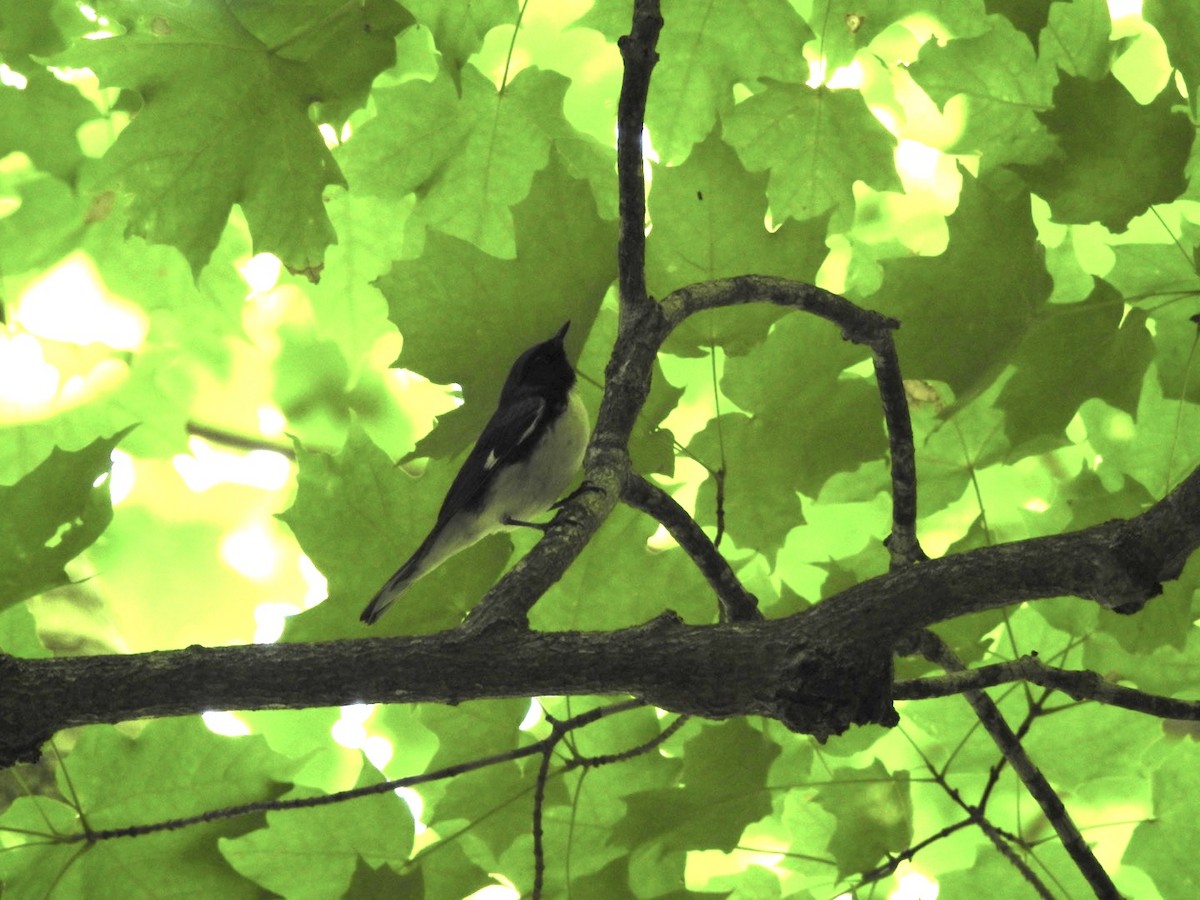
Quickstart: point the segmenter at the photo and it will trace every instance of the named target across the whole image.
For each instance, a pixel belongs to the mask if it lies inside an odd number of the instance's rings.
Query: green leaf
[[[1107,610],[1099,610],[1099,630],[1113,635],[1124,648],[1134,653],[1147,654],[1162,646],[1171,646],[1179,650],[1184,650],[1193,623],[1200,611],[1196,609],[1194,599],[1200,589],[1200,555],[1194,555],[1178,578],[1163,583],[1161,595],[1153,598],[1136,616],[1126,616]]]
[[[765,225],[767,176],[747,174],[731,148],[714,135],[696,146],[685,164],[656,172],[649,204],[655,234],[647,248],[647,285],[651,294],[661,298],[673,290],[690,284],[746,274],[776,275],[812,284],[826,254],[825,235],[828,219],[824,216],[802,223],[788,222],[772,233]],[[744,353],[764,339],[771,324],[787,312],[769,304],[722,309],[691,317],[674,330],[664,350],[677,355],[696,355],[714,342],[732,354]]]
[[[221,853],[244,876],[282,896],[297,898],[321,898],[346,895],[360,857],[373,869],[386,864],[398,870],[411,854],[414,833],[413,820],[406,804],[391,791],[301,811],[291,810],[267,812],[267,827],[236,838],[222,838],[219,842]],[[365,768],[355,787],[363,787],[380,782],[377,773]],[[306,789],[288,794],[284,800],[317,794]]]
[[[16,275],[29,270],[49,268],[74,247],[82,234],[87,205],[56,177],[36,177],[12,186],[6,186],[5,193],[15,194],[21,203],[14,212],[0,219],[0,264],[7,275]]]
[[[666,22],[657,45],[659,56],[648,101],[646,122],[661,161],[669,166],[683,162],[693,147],[711,132],[718,116],[726,116],[733,106],[733,86],[771,79],[802,84],[809,71],[800,49],[813,35],[795,10],[785,0],[742,0],[713,4],[700,0],[678,0],[665,11]],[[602,31],[611,42],[629,32],[631,19],[629,5],[621,0],[600,0],[577,24]]]
[[[0,651],[21,659],[31,659],[47,657],[51,655],[38,637],[36,623],[32,614],[25,606],[17,605],[0,612]]]
[[[57,774],[60,795],[77,803],[91,829],[105,829],[170,820],[230,805],[277,798],[290,766],[268,750],[260,737],[226,738],[210,733],[196,717],[149,721],[135,740],[106,725],[87,728]],[[5,895],[24,897],[77,896],[150,899],[162,896],[163,880],[153,874],[169,872],[173,885],[203,887],[223,897],[254,899],[262,892],[231,869],[217,850],[218,838],[238,835],[259,819],[242,817],[226,819],[130,838],[103,841],[83,848],[77,844],[60,845],[35,838],[49,826],[61,833],[75,833],[81,828],[77,818],[67,805],[44,797],[20,799],[0,821],[2,827],[31,829],[35,839],[18,850],[0,853],[0,876],[7,881]]]
[[[647,791],[673,789],[679,778],[681,760],[665,758],[654,749],[616,763],[578,770],[565,776],[563,790],[546,809],[546,895],[574,895],[577,885],[584,881],[592,892],[607,886],[608,896],[625,896],[631,892],[630,854],[623,847],[610,841],[581,843],[579,836],[586,833],[609,833],[624,821],[626,814],[625,797]],[[573,734],[572,741],[584,756],[621,753],[643,745],[657,736],[675,717],[660,718],[654,709],[645,708],[610,717]],[[587,698],[545,702],[549,712],[560,717],[581,712],[595,703]],[[676,747],[674,737],[667,746]]]
[[[686,742],[681,784],[675,788],[633,793],[627,797],[628,811],[626,817],[613,832],[612,839],[630,849],[652,842],[667,850],[719,849],[729,853],[737,844],[746,826],[767,814],[771,805],[765,782],[767,774],[781,748],[771,740],[739,718],[725,722],[698,724],[701,731]]]
[[[265,45],[269,54],[282,60],[303,65],[312,81],[318,120],[340,127],[355,110],[366,105],[374,77],[396,64],[395,36],[415,22],[411,13],[393,0],[359,0],[351,7],[329,0],[303,0],[297,3],[281,4],[266,0],[238,0],[237,4],[228,4],[243,26]],[[132,0],[143,5],[147,0]]]
[[[831,770],[832,780],[817,791],[815,802],[837,818],[837,825],[828,846],[837,861],[839,876],[864,871],[874,866],[884,855],[901,850],[908,846],[913,836],[913,812],[909,775],[907,771],[889,771],[878,759],[865,768],[836,767]]]
[[[1106,0],[1073,0],[1069,3],[1055,2],[1050,3],[1048,20],[1041,34],[1039,57],[1053,60],[1058,68],[1069,75],[1099,80],[1108,72],[1115,48],[1110,42],[1112,19]]]
[[[1052,718],[1037,722],[1023,742],[1027,751],[1048,779],[1062,790],[1071,791],[1099,778],[1121,775],[1144,776],[1143,755],[1161,739],[1162,725],[1141,714],[1114,707],[1095,704],[1059,710]]]
[[[772,556],[792,527],[803,523],[796,491],[815,497],[829,478],[837,472],[848,471],[884,453],[883,428],[874,380],[842,373],[864,357],[867,351],[842,340],[835,327],[812,316],[794,313],[780,320],[760,350],[727,361],[722,388],[731,400],[752,415],[729,413],[709,424],[691,443],[688,449],[713,470],[726,467],[725,503],[726,525],[730,535],[738,544]],[[702,488],[697,500],[697,515],[703,524],[715,524],[715,483],[711,478]],[[773,374],[763,379],[764,370]]]
[[[73,38],[78,33],[83,33],[86,22],[77,10],[71,10],[75,15],[69,17],[62,11],[62,5],[54,2],[36,3],[27,3],[22,0],[0,0],[0,46],[4,50],[8,64],[12,65],[12,59],[23,54],[46,56],[61,50],[65,43],[64,26]]]
[[[716,619],[717,604],[707,583],[684,552],[676,547],[653,552],[645,544],[658,529],[658,521],[629,507],[618,506],[562,578],[531,611],[531,627],[540,630],[606,630],[640,624],[670,609],[689,622],[708,623]],[[532,545],[534,535],[522,539]]]
[[[1124,232],[1133,218],[1147,211],[1154,204],[1171,202],[1187,188],[1184,172],[1195,134],[1188,117],[1176,109],[1182,99],[1171,84],[1146,106],[1138,103],[1112,74],[1098,82],[1064,75],[1055,89],[1053,108],[1038,116],[1058,142],[1061,151],[1043,164],[1021,168],[1033,189],[1049,202],[1056,222],[1083,223],[1098,221],[1113,232]]]
[[[27,84],[23,89],[0,85],[0,157],[12,152],[24,152],[37,167],[72,184],[84,159],[75,134],[83,123],[100,115],[94,106],[82,97],[75,88],[57,79],[39,66],[32,65]]]
[[[808,22],[816,34],[828,73],[851,62],[857,52],[865,48],[879,35],[898,23],[928,14],[930,7],[928,0],[814,0]],[[941,26],[957,37],[969,37],[989,28],[982,0],[955,0],[955,2],[938,4],[936,16]],[[990,10],[994,5],[994,1],[987,4]],[[1028,0],[1018,0],[1027,6]]]
[[[1162,822],[1150,820],[1140,823],[1131,837],[1122,861],[1151,873],[1155,884],[1163,897],[1188,897],[1200,892],[1200,869],[1197,865],[1195,848],[1200,840],[1200,829],[1191,822]]]
[[[1054,5],[1054,0],[987,0],[988,13],[1002,15],[1017,29],[1028,37],[1035,49],[1039,47],[1039,37],[1046,25]]]
[[[459,453],[477,435],[494,408],[503,379],[514,359],[526,348],[551,336],[567,319],[573,323],[567,337],[568,353],[581,346],[616,270],[613,256],[594,252],[595,248],[613,244],[615,230],[596,215],[587,186],[569,177],[558,164],[537,175],[528,197],[513,210],[519,240],[517,259],[499,260],[469,244],[431,232],[421,259],[397,262],[377,283],[389,303],[390,316],[406,337],[399,363],[440,383],[460,383],[466,404],[442,420],[438,429],[420,445],[416,455],[441,457]]]
[[[128,428],[105,439],[98,439],[79,451],[64,451],[55,447],[48,459],[14,485],[0,489],[0,611],[27,598],[70,582],[64,566],[97,540],[113,519],[108,480],[113,449],[130,432]]]
[[[422,819],[439,834],[449,838],[467,825],[470,841],[465,850],[473,864],[486,872],[495,872],[499,866],[499,858],[515,841],[528,838],[534,780],[539,759],[534,758],[530,768],[523,762],[505,761],[441,782],[420,786],[427,805]],[[430,771],[513,749],[522,742],[519,726],[529,706],[526,700],[469,702],[452,709],[431,704],[419,707],[419,719],[422,725],[439,737],[439,748],[425,770]]]
[[[416,480],[394,465],[357,426],[351,428],[343,450],[335,456],[298,449],[298,488],[294,505],[280,517],[293,530],[301,546],[329,582],[329,600],[318,608],[289,620],[286,637],[292,640],[365,635],[357,614],[394,570],[415,550],[432,525],[460,461],[431,465],[422,478]],[[455,625],[495,580],[512,547],[504,537],[493,537],[467,550],[415,584],[375,631],[427,633]],[[357,535],[354,553],[346,553],[346,534]]]
[[[1006,415],[1006,431],[1015,446],[1041,435],[1053,435],[1065,428],[1083,402],[1094,396],[1131,414],[1137,409],[1139,386],[1155,353],[1143,313],[1135,309],[1126,316],[1121,298],[1103,282],[1098,280],[1091,295],[1082,303],[1044,307],[1012,359],[1018,371],[1007,381],[996,402]]]
[[[433,82],[414,81],[378,92],[379,115],[364,125],[343,154],[351,184],[393,200],[415,191],[418,200],[409,227],[422,227],[469,242],[491,256],[509,260],[518,254],[520,227],[514,223],[515,207],[529,196],[534,176],[550,163],[552,146],[562,158],[587,170],[612,156],[600,152],[598,144],[574,131],[563,118],[562,105],[568,82],[561,74],[531,68],[523,70],[501,92],[472,65],[461,71],[461,97],[448,73],[442,70]],[[578,214],[590,216],[591,208]]]
[[[300,7],[290,6],[287,21],[268,14],[269,7],[235,7],[223,1],[159,9],[147,0],[127,0],[112,11],[127,27],[125,35],[84,43],[62,55],[62,63],[92,67],[104,84],[139,90],[145,105],[103,158],[92,190],[115,189],[129,204],[130,230],[155,242],[178,246],[197,275],[212,254],[233,204],[242,205],[258,251],[273,252],[291,269],[317,279],[326,247],[336,239],[321,201],[324,187],[344,181],[305,107],[317,99],[336,108],[361,100],[373,74],[388,65],[389,52],[377,53],[380,40],[390,45],[399,25],[392,2],[348,6],[337,0],[315,0]],[[350,59],[366,54],[375,70],[331,70],[325,65],[334,55]]]
[[[1105,278],[1122,292],[1127,302],[1145,310],[1151,318],[1155,358],[1159,381],[1164,397],[1171,399],[1187,398],[1191,403],[1200,400],[1200,380],[1192,376],[1198,332],[1194,319],[1195,298],[1200,292],[1200,282],[1194,260],[1196,236],[1185,226],[1178,242],[1169,244],[1125,244],[1114,247],[1115,264]]]
[[[966,124],[961,134],[945,150],[954,153],[980,154],[981,172],[1012,162],[1037,163],[1047,158],[1054,149],[1053,140],[1034,112],[1050,108],[1057,74],[1052,64],[1038,58],[1028,38],[1002,17],[991,15],[992,29],[984,34],[949,41],[943,46],[931,40],[922,47],[918,60],[909,67],[910,74],[938,105],[944,107],[952,100],[965,107]]]
[[[717,475],[713,474],[704,481],[697,496],[694,514],[695,521],[712,529],[722,516],[727,534],[740,546],[753,548],[771,559],[783,544],[790,530],[804,523],[801,503],[793,479],[799,474],[793,464],[800,461],[805,446],[801,430],[795,425],[781,433],[776,428],[777,422],[736,413],[727,413],[709,423],[688,445],[688,452],[706,464],[714,474],[724,468],[725,476],[723,496],[718,497]],[[791,459],[785,464],[775,454],[782,447],[792,447]]]
[[[0,884],[4,885],[6,898],[18,900],[41,900],[54,896],[55,892],[73,890],[82,897],[89,873],[85,868],[94,871],[93,860],[84,855],[82,845],[55,842],[52,838],[58,834],[70,834],[78,829],[78,815],[74,808],[59,800],[43,796],[18,796],[0,816],[0,835],[4,835],[4,852],[0,852]],[[99,885],[93,885],[92,896],[107,896],[94,888]],[[24,835],[24,839],[13,839],[18,835]],[[131,896],[126,886],[126,896]]]
[[[994,407],[994,398],[990,393],[965,404],[939,408],[945,402],[939,395],[935,406],[917,410],[913,416],[918,471],[922,474],[918,482],[920,509],[926,515],[939,511],[960,498],[978,472],[1004,459],[1010,447],[1004,428],[1005,418],[1002,412]]]
[[[803,85],[767,82],[767,90],[740,103],[724,121],[724,139],[735,147],[746,169],[754,173],[769,169],[768,190],[774,222],[781,223],[787,218],[807,220],[834,209],[846,215],[854,210],[853,183],[858,179],[879,190],[900,190],[893,158],[896,141],[872,114],[858,92],[812,88]]]
[[[906,378],[947,381],[961,401],[990,383],[1004,366],[1036,315],[1044,308],[1052,287],[1030,214],[1028,195],[1010,174],[998,172],[977,181],[964,174],[958,209],[949,219],[950,239],[945,253],[933,259],[903,259],[884,262],[885,280],[882,288],[872,299],[872,306],[902,322],[895,340]]]
[[[1194,107],[1196,86],[1200,85],[1200,11],[1193,4],[1172,2],[1168,0],[1144,0],[1142,7],[1142,17],[1155,27],[1167,47],[1172,63],[1182,74]]]
[[[464,89],[470,93],[460,98],[453,81],[445,71],[439,71],[433,82],[416,79],[397,86],[379,88],[374,93],[376,116],[362,125],[356,132],[353,140],[338,148],[337,154],[353,191],[396,201],[415,191],[425,194],[441,179],[448,164],[462,152],[480,111],[476,106],[487,106],[489,89],[493,95],[493,114],[496,110],[494,90],[474,68],[468,70]]]
[[[408,0],[405,4],[420,24],[428,28],[432,35],[434,43],[456,75],[464,66],[467,60],[480,49],[487,34],[493,28],[514,23],[518,17],[518,3],[514,0],[476,0],[470,3],[445,3],[440,0]]]
[[[1114,471],[1137,479],[1154,497],[1162,497],[1200,461],[1200,416],[1179,414],[1181,401],[1165,400],[1157,377],[1143,381],[1136,415],[1132,418],[1113,409],[1100,400],[1090,400],[1081,407],[1080,414],[1088,433],[1089,441],[1103,458],[1099,471],[1101,475]]]

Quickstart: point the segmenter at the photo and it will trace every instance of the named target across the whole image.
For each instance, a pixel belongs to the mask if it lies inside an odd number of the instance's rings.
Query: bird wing
[[[519,455],[529,444],[547,410],[547,400],[538,396],[530,396],[499,407],[484,428],[477,442],[457,474],[446,496],[438,516],[437,525],[442,525],[461,510],[471,506],[480,499],[492,481],[500,463]]]

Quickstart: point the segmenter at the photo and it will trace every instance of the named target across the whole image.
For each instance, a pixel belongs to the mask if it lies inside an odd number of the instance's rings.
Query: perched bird
[[[564,340],[570,324],[568,320],[553,338],[530,347],[515,360],[502,389],[497,407],[451,485],[431,532],[407,561],[390,578],[359,616],[367,624],[374,623],[405,589],[453,555],[490,534],[522,525],[534,525],[527,520],[546,511],[562,496],[580,468],[590,428],[587,413],[577,393],[575,373],[565,353]]]

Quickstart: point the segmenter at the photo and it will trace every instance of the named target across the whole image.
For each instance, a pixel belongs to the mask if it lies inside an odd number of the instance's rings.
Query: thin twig
[[[665,742],[688,721],[689,716],[680,716],[668,726],[652,738],[632,748],[610,755],[589,757],[578,754],[567,738],[573,729],[569,726],[569,720],[561,721],[546,715],[552,727],[552,734],[542,741],[544,747],[535,785],[532,825],[534,868],[533,900],[540,900],[544,890],[545,857],[544,842],[544,809],[546,785],[550,776],[550,763],[559,742],[566,743],[573,755],[564,767],[553,773],[558,776],[577,768],[587,769],[627,760],[644,754]]]
[[[533,900],[541,900],[544,884],[545,860],[543,819],[545,792],[553,750],[563,735],[558,729],[558,722],[555,726],[549,739],[553,742],[543,750],[535,785],[532,818],[533,854],[534,864],[534,883],[532,893]]]
[[[692,717],[685,715],[681,715],[655,736],[639,745],[621,752],[611,754],[588,756],[576,753],[568,762],[564,771],[568,771],[578,768],[588,769],[621,762],[643,755],[664,743],[685,725]]]
[[[1109,876],[1085,842],[1058,795],[1025,751],[1020,739],[1008,724],[991,698],[980,690],[966,690],[964,696],[991,737],[1055,829],[1065,849],[1100,900],[1120,900],[1121,896]],[[924,656],[952,673],[964,671],[964,665],[942,639],[931,632],[926,632],[922,644]]]
[[[212,443],[247,452],[261,450],[277,453],[293,461],[297,458],[294,447],[289,443],[273,441],[263,436],[242,433],[212,425],[189,421],[186,426],[187,433]]]
[[[896,682],[893,694],[896,699],[920,699],[945,696],[1022,680],[1060,691],[1077,700],[1088,700],[1144,713],[1165,719],[1200,720],[1200,701],[1183,700],[1145,692],[1108,682],[1095,672],[1088,670],[1066,670],[1048,666],[1034,655],[1027,655],[1016,660],[948,673],[943,676]]]
[[[470,772],[552,750],[561,738],[561,733],[556,732],[546,738],[523,747],[442,768],[435,771],[314,797],[261,801],[214,809],[197,815],[147,824],[100,830],[86,829],[78,833],[56,836],[59,843],[95,842],[176,830],[194,825],[256,813],[325,806],[363,797],[391,792],[397,789],[455,777]],[[561,732],[577,729],[609,716],[645,706],[641,700],[632,699],[598,707],[558,723]]]

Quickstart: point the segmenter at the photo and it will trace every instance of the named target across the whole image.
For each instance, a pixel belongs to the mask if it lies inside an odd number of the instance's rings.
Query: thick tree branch
[[[892,723],[890,653],[899,637],[947,619],[1024,600],[1074,595],[1130,612],[1159,592],[1161,580],[1177,577],[1188,554],[1200,544],[1200,470],[1158,504],[1132,520],[1110,522],[1078,532],[990,547],[889,572],[783,620],[689,627],[668,616],[641,627],[603,634],[540,634],[510,630],[314,644],[208,648],[146,654],[41,660],[0,659],[0,763],[35,758],[42,742],[58,730],[75,725],[224,709],[299,708],[360,702],[456,702],[469,699],[538,695],[631,694],[663,708],[714,718],[755,714],[777,718],[794,730],[824,736],[863,722]],[[610,502],[620,492],[618,482],[607,497],[586,494],[573,503]],[[560,540],[574,540],[575,528],[565,526]]]

